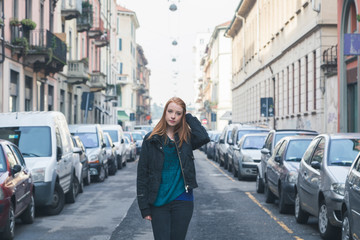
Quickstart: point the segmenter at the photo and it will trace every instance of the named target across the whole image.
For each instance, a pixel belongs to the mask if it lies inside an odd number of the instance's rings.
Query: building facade
[[[232,87],[233,107],[232,116],[234,122],[239,122],[257,124],[266,124],[274,128],[312,129],[321,132],[336,132],[338,124],[337,112],[338,106],[338,98],[336,70],[332,64],[336,59],[337,36],[336,7],[336,1],[318,1],[301,0],[293,1],[278,1],[262,0],[256,1],[242,0],[237,8],[231,24],[226,33],[232,40]]]

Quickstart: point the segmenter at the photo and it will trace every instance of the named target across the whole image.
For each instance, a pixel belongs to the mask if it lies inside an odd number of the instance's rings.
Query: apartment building
[[[258,1],[243,0],[239,4],[226,35],[232,39],[232,109],[233,121],[258,124],[267,124],[271,127],[280,128],[312,129],[321,132],[336,132],[338,124],[337,112],[338,104],[338,98],[336,68],[334,69],[331,64],[336,60],[336,53],[337,37],[336,0],[322,1],[299,0],[291,1],[258,0]]]

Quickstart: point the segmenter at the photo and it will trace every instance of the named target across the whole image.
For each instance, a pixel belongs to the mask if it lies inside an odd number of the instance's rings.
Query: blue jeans
[[[175,200],[161,207],[151,206],[151,215],[152,219],[151,223],[155,240],[184,240],[186,236],[187,230],[193,213],[194,205],[194,201],[183,201]]]

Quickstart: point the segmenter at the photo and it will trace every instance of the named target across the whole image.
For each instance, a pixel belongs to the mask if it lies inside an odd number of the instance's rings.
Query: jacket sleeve
[[[191,141],[192,149],[194,150],[209,142],[211,140],[210,139],[207,132],[198,119],[190,114],[191,113],[187,113],[185,117],[186,117],[186,121],[191,129]]]
[[[148,154],[149,142],[146,138],[143,142],[137,168],[137,199],[140,211],[143,218],[151,214],[150,208],[148,200],[149,195],[148,197],[149,191],[148,193],[149,173],[149,167]]]

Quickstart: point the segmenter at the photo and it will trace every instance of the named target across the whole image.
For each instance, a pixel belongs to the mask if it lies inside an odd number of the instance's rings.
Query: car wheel
[[[118,169],[122,169],[123,165],[122,160],[122,156],[119,156],[118,154],[117,159],[117,167]]]
[[[111,163],[111,165],[109,171],[109,175],[115,175],[116,172],[118,167],[117,164],[117,160],[114,160],[112,165]]]
[[[87,173],[87,177],[84,178],[84,183],[87,187],[91,182],[91,179],[90,170],[88,169]]]
[[[296,192],[295,201],[295,218],[297,223],[303,224],[307,223],[309,216],[309,214],[303,210],[302,211],[301,205],[301,201],[298,192]]]
[[[123,167],[126,167],[127,163],[127,160],[125,160],[122,164]]]
[[[236,166],[233,166],[232,171],[232,172],[235,178],[236,176],[237,178],[238,174],[237,171],[235,167]]]
[[[256,189],[257,193],[264,193],[264,185],[262,179],[261,180],[260,176],[258,172],[256,179]]]
[[[6,221],[6,224],[3,230],[1,237],[1,239],[14,239],[15,231],[15,216],[14,209],[12,204],[10,204],[8,215],[8,217]]]
[[[109,167],[108,163],[104,166],[105,172],[105,178],[108,178],[109,174]]]
[[[106,172],[104,167],[103,164],[100,168],[99,174],[97,176],[97,181],[99,182],[103,182],[105,179]]]
[[[269,188],[267,181],[265,183],[265,190],[264,188],[265,196],[265,202],[268,203],[274,203],[275,201],[275,196],[271,191]]]
[[[80,185],[78,180],[75,175],[73,175],[69,191],[66,194],[66,203],[75,203],[77,194],[78,194],[79,190],[79,185]]]
[[[284,190],[285,191],[281,186],[280,184],[279,189],[279,212],[285,214],[283,213],[288,213],[289,211],[289,204],[288,206],[285,202]]]
[[[58,215],[62,210],[65,204],[65,196],[63,190],[60,185],[60,184],[56,182],[55,185],[53,196],[52,204],[51,205],[46,207],[46,211],[48,215]]]
[[[337,230],[340,230],[332,225],[331,224],[327,216],[327,207],[325,202],[323,199],[320,204],[318,216],[318,226],[320,234],[320,236],[324,239],[331,239],[335,236],[337,235]]]
[[[32,224],[34,222],[35,214],[35,207],[34,198],[35,197],[31,196],[31,200],[25,211],[21,214],[21,219],[23,223],[28,224]]]
[[[342,231],[341,238],[343,240],[351,240],[353,239],[351,233],[350,223],[349,220],[348,213],[346,210],[343,215],[342,227]]]
[[[84,191],[84,183],[82,177],[80,180],[78,193],[83,193]]]

